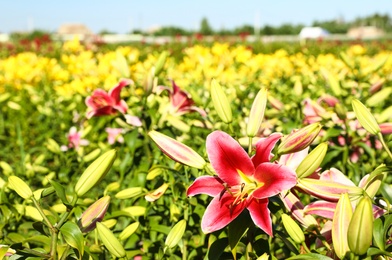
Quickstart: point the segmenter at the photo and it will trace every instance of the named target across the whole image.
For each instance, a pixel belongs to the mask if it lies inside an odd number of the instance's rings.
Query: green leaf
[[[308,254],[304,254],[291,257],[286,260],[333,260],[333,259],[327,256],[314,253],[310,253]]]
[[[84,239],[83,235],[78,226],[78,225],[72,222],[66,222],[60,229],[61,233],[63,236],[68,245],[78,250],[81,256],[83,256],[84,250]]]
[[[186,221],[183,219],[176,223],[169,233],[165,241],[165,245],[169,248],[173,248],[174,247],[178,244],[182,237],[185,231],[186,227]]]
[[[385,250],[385,241],[384,230],[382,220],[383,219],[379,218],[374,221],[373,232],[373,240],[375,245],[382,250]]]
[[[238,244],[242,237],[246,234],[249,229],[251,223],[252,223],[247,212],[244,212],[241,214],[229,224],[228,232],[228,236],[229,244],[234,258],[236,255],[236,248]]]
[[[224,251],[228,244],[228,238],[226,237],[218,239],[212,243],[207,253],[208,257],[207,259],[220,259],[220,257]]]
[[[65,205],[68,207],[70,204],[66,196],[65,188],[60,184],[55,181],[51,180],[49,180],[50,184],[52,185],[56,192],[56,193],[64,204]]]

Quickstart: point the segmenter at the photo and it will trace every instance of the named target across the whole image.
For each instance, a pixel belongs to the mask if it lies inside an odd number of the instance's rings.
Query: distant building
[[[330,34],[328,31],[320,27],[304,27],[300,32],[299,37],[302,39],[314,39],[323,38],[329,36]]]
[[[64,24],[59,27],[59,28],[57,32],[59,37],[63,40],[70,40],[74,38],[74,37],[78,37],[81,40],[87,40],[93,37],[94,35],[92,31],[86,26],[83,24]]]
[[[378,28],[374,26],[360,26],[362,27],[357,27],[349,29],[347,33],[347,36],[350,38],[357,38],[364,39],[377,38],[381,37],[385,35],[385,32],[381,29]]]

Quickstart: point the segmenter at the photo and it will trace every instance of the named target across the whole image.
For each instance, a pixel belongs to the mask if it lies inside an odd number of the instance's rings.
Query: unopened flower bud
[[[183,219],[182,219],[174,225],[174,226],[170,231],[165,241],[165,245],[169,248],[173,248],[174,247],[178,244],[182,237],[186,229],[186,221]]]
[[[352,104],[353,109],[358,120],[362,126],[364,128],[370,133],[374,135],[377,135],[381,131],[379,126],[373,115],[371,113],[367,108],[366,106],[362,104],[359,100],[355,99],[353,99]]]
[[[348,229],[348,245],[351,252],[357,255],[362,255],[366,253],[372,242],[373,235],[373,223],[374,219],[372,207],[372,203],[370,197],[364,196],[358,203],[355,209],[351,220]]]
[[[139,222],[135,222],[129,225],[119,234],[119,238],[120,240],[124,240],[131,236],[138,228],[140,224]]]
[[[21,179],[19,177],[15,176],[9,176],[8,181],[8,187],[12,189],[21,197],[25,199],[28,199],[32,197],[33,195],[33,193],[29,186]]]
[[[107,248],[109,252],[115,256],[115,257],[122,258],[126,256],[126,253],[124,248],[117,238],[114,235],[110,229],[108,228],[103,224],[99,222],[98,221],[96,226],[97,228],[98,234],[105,247]]]
[[[379,124],[379,125],[381,132],[383,135],[392,134],[392,123],[383,123]]]
[[[104,196],[88,207],[86,211],[84,211],[81,217],[78,222],[80,228],[82,232],[86,233],[91,231],[92,230],[96,227],[96,223],[102,221],[104,217],[109,206],[110,200],[110,196]]]
[[[196,152],[192,149],[184,144],[181,143],[174,139],[163,134],[153,130],[149,132],[149,135],[162,151],[169,157],[175,161],[193,167],[200,169],[204,168],[206,164],[205,160]]]
[[[289,216],[288,215],[283,213],[282,216],[282,221],[285,228],[288,234],[292,239],[295,243],[300,244],[304,242],[305,241],[305,237],[303,232],[299,225]]]
[[[342,260],[346,254],[346,253],[350,251],[347,240],[348,230],[349,224],[353,215],[351,203],[348,194],[344,192],[341,196],[336,206],[333,218],[331,234],[332,234],[332,240],[334,249],[337,256]]]
[[[304,178],[312,174],[321,164],[326,154],[328,147],[328,145],[325,141],[324,143],[320,143],[317,147],[310,152],[299,165],[296,170],[297,176],[299,178]]]
[[[268,91],[264,86],[258,93],[253,102],[250,113],[249,117],[249,121],[247,125],[247,136],[252,137],[256,136],[260,128],[263,119],[267,101],[267,97]]]
[[[294,131],[284,138],[283,140],[278,147],[278,154],[285,154],[297,152],[302,150],[309,146],[314,140],[318,135],[321,129],[322,125],[318,123],[314,123],[298,130]]]
[[[232,122],[232,113],[231,109],[230,104],[222,88],[218,82],[215,81],[217,80],[212,80],[211,85],[211,96],[214,107],[218,115],[221,119],[224,122],[228,124]]]
[[[107,173],[110,169],[113,163],[116,158],[116,152],[114,149],[105,153],[95,160],[83,173],[79,179],[75,186],[75,191],[77,196],[81,197],[105,177]]]

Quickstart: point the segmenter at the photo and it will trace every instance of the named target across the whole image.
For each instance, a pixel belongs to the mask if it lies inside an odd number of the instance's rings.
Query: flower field
[[[128,45],[109,47],[82,43],[76,39],[65,43],[48,43],[0,50],[0,258],[13,259],[363,259],[392,259],[391,217],[392,189],[391,182],[392,150],[392,51],[367,42],[319,48],[306,44],[295,50],[289,45],[266,52],[245,43],[197,43],[178,46]]]

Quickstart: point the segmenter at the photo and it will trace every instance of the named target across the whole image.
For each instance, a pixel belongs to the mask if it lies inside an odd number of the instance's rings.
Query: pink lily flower
[[[120,99],[120,93],[123,87],[131,84],[132,80],[127,79],[123,79],[114,87],[108,92],[104,90],[100,89],[96,89],[91,96],[87,97],[85,101],[86,104],[91,110],[87,112],[87,118],[92,118],[90,117],[96,116],[111,115],[120,112],[124,114],[127,111],[128,107],[125,101]]]
[[[164,91],[166,91],[165,90],[169,92],[169,98],[171,103],[171,107],[170,112],[175,115],[182,115],[191,112],[197,112],[204,117],[206,116],[206,112],[202,109],[195,106],[194,107],[194,102],[193,100],[188,93],[182,90],[176,85],[174,81],[172,81],[172,91],[170,88],[163,86],[158,86],[157,89],[157,93],[158,95]]]
[[[111,145],[115,143],[116,141],[120,143],[123,143],[124,141],[124,137],[121,135],[125,132],[124,129],[120,128],[105,128],[105,130],[108,134],[108,143]]]
[[[256,145],[256,154],[251,158],[240,145],[239,143],[226,133],[220,131],[216,131],[207,136],[206,147],[210,162],[218,176],[202,176],[196,179],[192,185],[187,189],[187,195],[191,196],[199,194],[206,194],[214,197],[206,210],[201,223],[201,228],[204,233],[209,233],[223,228],[236,218],[244,209],[248,210],[254,223],[269,235],[272,236],[272,223],[268,206],[268,198],[275,195],[296,185],[296,175],[294,171],[288,167],[270,162],[272,156],[271,151],[277,142],[283,135],[275,133],[266,138],[260,139]]]
[[[85,146],[89,144],[89,141],[81,138],[82,134],[82,131],[77,131],[77,128],[73,126],[74,127],[71,127],[68,134],[67,135],[68,143],[69,141],[68,147],[64,147],[61,149],[66,150],[68,150],[68,148],[73,148],[76,150],[81,146]]]

